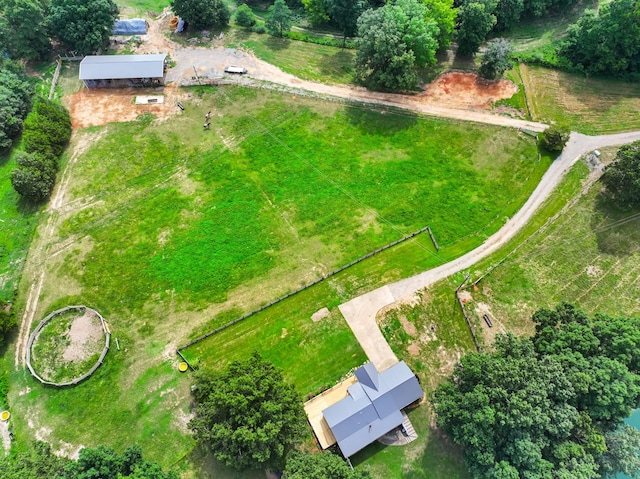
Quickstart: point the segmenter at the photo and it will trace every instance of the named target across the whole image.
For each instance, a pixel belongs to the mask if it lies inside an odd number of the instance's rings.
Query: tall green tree
[[[570,136],[570,132],[561,127],[551,126],[544,131],[540,136],[540,143],[542,147],[551,152],[559,152],[563,150]]]
[[[630,477],[640,477],[640,430],[626,424],[622,424],[615,430],[607,433],[605,437],[607,450],[600,458],[600,471],[603,477],[615,477],[618,473],[622,473]]]
[[[272,36],[283,37],[285,32],[290,30],[292,23],[292,13],[290,9],[287,5],[284,0],[276,0],[273,5],[269,7],[267,18],[265,24],[267,30]]]
[[[519,21],[524,10],[524,0],[499,0],[498,4],[494,12],[496,19],[496,24],[494,28],[497,31],[503,31],[508,30],[516,25]]]
[[[324,452],[320,454],[313,454],[293,451],[287,459],[286,466],[283,472],[282,479],[368,479],[372,476],[367,471],[360,469],[353,469],[340,457],[335,454],[328,452]]]
[[[48,19],[48,27],[50,35],[60,40],[68,48],[82,54],[91,54],[108,47],[113,25],[119,14],[117,5],[111,0],[51,0],[50,13]]]
[[[357,54],[355,60],[356,78],[370,88],[396,91],[415,88],[418,80],[415,70],[416,66],[422,67],[435,64],[435,54],[438,46],[437,42],[438,28],[433,20],[427,20],[427,8],[416,0],[397,0],[378,9],[365,11],[358,20]]]
[[[280,470],[284,467],[287,454],[303,433],[306,419],[302,406],[302,402],[294,387],[283,380],[281,370],[261,358],[258,353],[254,353],[248,360],[232,362],[223,372],[202,371],[197,374],[192,393],[196,403],[195,416],[189,424],[198,442],[209,448],[215,457],[228,466],[239,470],[249,468],[269,468]]]
[[[196,30],[201,30],[215,26],[222,27],[228,25],[231,15],[229,8],[223,0],[172,0],[171,7],[173,12],[189,23],[189,26]]]
[[[471,0],[461,6],[458,13],[458,52],[464,55],[475,55],[479,50],[480,46],[488,34],[497,22],[496,17],[493,13],[497,4],[496,0],[477,1]]]
[[[46,27],[46,18],[48,11],[48,2],[44,0],[3,0],[1,3],[5,18],[12,30],[15,53],[17,56],[31,60],[45,57],[50,51],[50,45],[48,33]]]
[[[427,19],[433,20],[438,28],[438,33],[437,38],[439,50],[444,50],[449,47],[454,33],[458,9],[454,7],[454,0],[422,0],[427,9]]]
[[[640,399],[640,377],[628,369],[625,364],[607,355],[611,350],[599,336],[609,336],[612,332],[603,333],[599,318],[592,319],[566,302],[553,310],[539,310],[532,316],[537,330],[532,338],[517,338],[511,335],[497,337],[493,352],[466,354],[455,368],[452,377],[438,388],[432,398],[438,423],[455,442],[464,446],[465,455],[473,478],[599,478],[604,463],[612,474],[622,471],[622,464],[634,465],[633,438],[617,436],[616,429]],[[626,351],[636,347],[632,340],[620,345],[616,354],[627,358]]]
[[[619,150],[616,156],[615,161],[607,166],[601,179],[608,195],[623,209],[635,209],[640,208],[640,142],[636,142],[622,146]]]
[[[345,46],[347,37],[355,36],[357,32],[357,22],[359,17],[368,7],[366,0],[329,0],[330,7],[329,11],[332,20],[342,33],[343,35],[343,47]]]

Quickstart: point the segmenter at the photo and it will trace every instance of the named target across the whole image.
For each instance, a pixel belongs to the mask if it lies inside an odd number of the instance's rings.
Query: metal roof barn
[[[149,83],[155,80],[161,83],[164,78],[165,60],[167,54],[147,54],[143,55],[120,55],[86,56],[80,64],[80,70],[79,77],[88,87],[95,86],[110,86],[103,83],[115,80],[139,80],[139,83]]]

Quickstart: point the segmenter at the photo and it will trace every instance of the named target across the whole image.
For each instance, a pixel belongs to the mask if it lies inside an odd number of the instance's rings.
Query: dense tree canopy
[[[0,0],[0,11],[4,11],[4,16],[9,26],[10,25],[13,38],[11,52],[14,55],[21,58],[32,59],[43,58],[50,52],[50,45],[45,20],[48,13],[48,1],[42,0]]]
[[[200,30],[215,26],[224,26],[228,25],[231,15],[230,11],[223,0],[172,0],[171,7],[173,12],[190,24],[188,25],[196,30]]]
[[[283,37],[285,32],[290,30],[292,23],[292,12],[284,1],[285,0],[275,0],[274,4],[270,8],[269,6],[268,15],[265,24],[268,32],[274,36]]]
[[[458,52],[464,55],[475,55],[478,51],[487,34],[489,33],[496,23],[496,17],[493,13],[497,4],[497,0],[468,0],[462,4],[459,10],[458,17]]]
[[[32,104],[32,96],[34,91],[33,83],[26,74],[23,66],[16,62],[9,60],[0,58],[0,151],[4,150],[12,145],[13,138],[20,133],[25,118],[29,112]]]
[[[375,89],[398,90],[415,88],[418,80],[414,67],[435,64],[435,56],[437,45],[438,28],[434,20],[427,20],[427,8],[416,0],[398,0],[377,9],[365,11],[358,20],[357,54],[355,59],[356,77],[367,86]]]
[[[607,74],[635,78],[640,77],[640,7],[636,0],[614,0],[610,3],[604,4],[601,8],[599,14],[592,10],[586,12],[584,16],[575,24],[568,28],[565,41],[561,48],[559,53],[577,68],[589,74]]]
[[[107,47],[114,23],[118,16],[118,8],[112,0],[51,0],[50,14],[48,18],[49,31],[51,36],[57,38],[69,48],[82,54],[90,54]]]
[[[343,46],[346,40],[346,37],[351,37],[356,35],[357,31],[357,21],[361,14],[365,11],[368,6],[366,0],[328,0],[329,4],[329,12],[334,24],[339,28],[343,35]]]
[[[109,448],[100,446],[96,449],[86,448],[82,449],[77,461],[54,455],[49,445],[42,442],[36,442],[31,450],[13,455],[0,457],[0,476],[4,479],[152,479],[178,479],[178,475],[174,472],[164,472],[158,464],[145,460],[140,447],[136,446],[129,447],[121,454]]]
[[[306,418],[302,406],[301,399],[292,386],[283,380],[281,371],[263,359],[255,352],[249,360],[232,362],[223,372],[200,371],[196,377],[193,393],[196,403],[195,416],[189,424],[198,442],[210,448],[216,458],[227,465],[236,469],[255,468],[272,468],[281,470],[284,465],[286,455],[303,432]]]
[[[292,452],[287,459],[286,466],[283,472],[282,479],[368,479],[372,476],[366,471],[361,469],[352,469],[342,458],[335,454],[329,452],[325,452],[320,454],[313,454],[298,452]]]
[[[436,390],[432,399],[437,415],[437,421],[456,443],[462,444],[473,478],[598,478],[604,463],[611,473],[622,470],[620,464],[631,465],[638,463],[633,451],[634,437],[624,430],[617,432],[623,418],[627,417],[640,399],[640,379],[635,364],[640,338],[632,330],[640,325],[639,318],[609,318],[601,315],[591,319],[570,305],[563,304],[554,310],[540,310],[533,315],[537,330],[533,338],[517,338],[511,335],[496,338],[494,353],[468,353],[455,368],[453,376]],[[630,332],[614,345],[610,342],[622,328]]]
[[[626,209],[640,208],[640,142],[634,142],[634,143],[622,146],[617,153],[615,161],[606,167],[601,180],[607,192],[621,208]]]

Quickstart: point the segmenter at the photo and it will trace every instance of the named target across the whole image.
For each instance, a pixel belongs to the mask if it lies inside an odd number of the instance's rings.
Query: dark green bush
[[[238,7],[234,16],[235,22],[239,25],[246,27],[251,27],[256,24],[256,20],[255,16],[253,12],[246,4],[243,4]]]

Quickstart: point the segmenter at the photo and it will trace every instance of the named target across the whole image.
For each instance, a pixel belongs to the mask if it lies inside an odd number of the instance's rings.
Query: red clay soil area
[[[113,122],[121,122],[132,121],[145,112],[153,113],[156,117],[163,118],[175,112],[175,102],[165,98],[165,102],[161,104],[135,105],[135,97],[139,95],[162,95],[169,96],[169,88],[151,90],[143,89],[120,89],[116,88],[100,89],[89,89],[85,88],[74,94],[64,98],[65,107],[69,108],[73,129],[104,125]]]
[[[152,89],[121,89],[117,88],[99,89],[84,89],[65,98],[65,105],[69,108],[74,128],[104,125],[111,122],[133,121],[139,115],[148,111],[160,119],[177,113],[176,102],[186,96],[172,86],[163,88]],[[491,104],[501,99],[508,98],[517,92],[517,87],[512,82],[503,79],[495,82],[489,82],[478,78],[475,73],[451,72],[440,76],[427,86],[426,91],[417,95],[388,95],[396,104],[409,106],[417,101],[436,104],[443,107],[463,109],[490,109]],[[165,95],[164,104],[135,105],[135,95],[155,95]],[[376,97],[386,97],[388,94],[376,93]],[[345,87],[336,87],[342,90]]]
[[[511,97],[517,92],[517,86],[508,80],[488,81],[479,78],[474,73],[452,72],[440,76],[427,86],[426,92],[418,95],[428,102],[436,102],[444,106],[456,108],[474,108],[489,109],[494,102]]]

